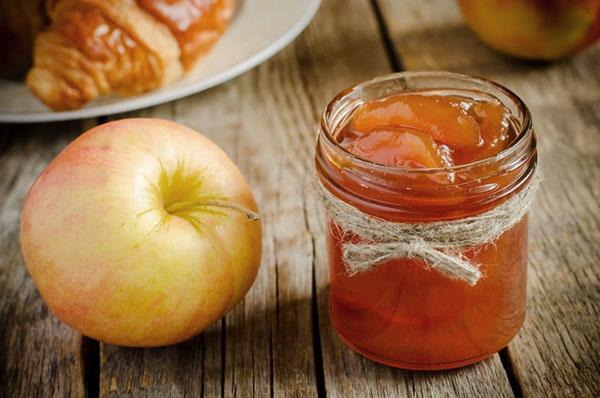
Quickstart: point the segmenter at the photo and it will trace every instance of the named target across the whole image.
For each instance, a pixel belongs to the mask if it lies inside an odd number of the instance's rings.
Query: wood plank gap
[[[279,274],[279,266],[277,254],[277,245],[273,243],[274,272],[275,270],[275,324],[273,329],[272,325],[269,329],[270,336],[269,345],[269,353],[270,373],[269,377],[270,383],[270,394],[271,398],[274,398],[275,394],[275,355],[274,344],[275,334],[279,333],[280,313],[280,297]],[[279,180],[281,176],[281,172],[279,172],[277,179]]]
[[[311,306],[313,349],[315,368],[315,373],[318,397],[327,397],[324,372],[321,336],[319,326],[319,320],[317,296],[317,290],[316,275],[313,264],[312,280],[313,286],[311,301]]]
[[[220,333],[221,337],[221,396],[225,398],[226,366],[226,321],[224,317],[220,321],[221,325],[221,329]]]
[[[206,332],[207,331],[203,332],[201,337],[202,341],[201,354],[201,360],[202,366],[200,390],[200,396],[203,397],[205,396],[205,367],[206,351],[205,336]],[[223,373],[224,375],[224,370]]]
[[[274,338],[273,327],[269,327],[269,358],[270,372],[269,376],[270,386],[270,397],[274,398],[274,392],[275,388],[274,379]],[[278,266],[276,252],[276,248],[274,244],[274,254],[273,258],[275,259],[274,269],[275,273],[275,330],[279,330],[279,283]]]
[[[99,342],[86,336],[82,336],[81,343],[81,362],[85,392],[85,396],[88,398],[95,398],[99,397],[100,369],[100,349]]]
[[[273,335],[273,330],[271,326],[269,329],[269,372],[270,394],[270,398],[274,398],[274,361],[273,340],[274,336]]]
[[[370,0],[371,5],[376,19],[380,35],[381,36],[390,66],[393,72],[399,72],[405,70],[404,66],[393,42],[390,31],[381,10],[378,0]]]
[[[273,243],[273,249],[275,289],[275,324],[273,329],[273,324],[269,329],[269,356],[270,372],[269,376],[270,386],[270,397],[274,398],[275,394],[275,357],[274,344],[275,334],[279,332],[280,309],[280,298],[279,275],[279,266],[277,254],[277,245]],[[277,179],[279,180],[281,175],[279,171]]]
[[[504,347],[499,353],[500,359],[510,384],[513,393],[516,398],[523,398],[523,393],[522,388],[518,377],[514,368],[508,347]]]
[[[317,386],[317,396],[325,398],[327,396],[323,363],[323,356],[321,338],[317,296],[316,263],[316,242],[314,237],[311,233],[312,261],[312,275],[311,310],[311,325],[315,371],[315,378]],[[307,231],[310,231],[310,226],[307,212],[306,201],[304,201],[304,220]]]

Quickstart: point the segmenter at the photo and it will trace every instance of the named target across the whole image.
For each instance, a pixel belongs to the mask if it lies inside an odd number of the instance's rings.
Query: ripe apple
[[[128,346],[159,346],[183,341],[200,332],[228,311],[243,298],[253,282],[259,266],[261,250],[261,227],[252,193],[236,166],[213,142],[193,130],[169,121],[154,119],[126,119],[100,125],[83,134],[64,149],[48,166],[33,184],[23,206],[21,231],[22,251],[26,265],[42,297],[56,316],[86,336],[109,343]]]
[[[588,46],[600,37],[600,0],[458,0],[466,21],[484,43],[497,50],[517,57],[542,60],[554,60],[574,53]]]

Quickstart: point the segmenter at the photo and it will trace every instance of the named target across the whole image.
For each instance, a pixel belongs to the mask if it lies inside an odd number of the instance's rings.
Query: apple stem
[[[249,219],[253,221],[257,221],[260,219],[260,215],[258,213],[244,207],[229,202],[216,200],[211,200],[213,201],[208,201],[203,203],[204,206],[218,207],[227,208],[237,211],[245,215]]]
[[[165,209],[168,213],[173,214],[181,210],[196,206],[203,207],[215,207],[226,208],[234,210],[239,212],[245,215],[249,219],[253,221],[257,221],[260,219],[260,215],[258,213],[246,208],[227,201],[221,200],[205,200],[201,201],[188,201],[175,203],[169,206]]]

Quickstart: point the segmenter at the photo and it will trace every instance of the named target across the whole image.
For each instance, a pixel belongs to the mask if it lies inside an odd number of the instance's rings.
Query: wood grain
[[[114,117],[159,117],[174,120],[205,133],[231,156],[249,182],[260,205],[264,229],[263,262],[254,285],[242,303],[204,333],[180,345],[155,349],[129,349],[96,343],[73,332],[49,313],[36,291],[21,260],[18,238],[21,201],[37,173],[76,135],[95,124],[95,120],[27,126],[0,126],[0,359],[0,396],[173,396],[327,396],[332,397],[513,396],[508,376],[514,379],[516,393],[526,396],[600,396],[600,281],[600,184],[600,47],[571,59],[554,65],[523,63],[498,55],[482,45],[464,25],[453,1],[444,0],[378,0],[324,0],[318,15],[301,37],[268,62],[223,86],[168,104]],[[529,305],[527,323],[505,353],[460,370],[431,373],[407,372],[379,365],[351,351],[335,335],[327,313],[328,276],[322,211],[305,187],[312,168],[314,137],[319,115],[329,99],[345,87],[403,66],[409,69],[444,69],[483,75],[503,83],[520,95],[532,109],[546,180],[531,221]]]
[[[408,69],[441,69],[481,75],[496,80],[516,92],[525,102],[533,113],[534,126],[539,138],[539,150],[545,178],[541,194],[535,205],[531,219],[530,246],[529,296],[527,320],[519,335],[509,346],[507,355],[517,379],[518,387],[524,396],[563,396],[594,397],[600,394],[600,272],[597,265],[600,261],[600,71],[600,45],[570,59],[552,64],[527,63],[505,57],[486,48],[466,27],[454,2],[439,0],[396,2],[392,0],[380,0],[382,13],[389,28],[395,49]]]
[[[217,369],[221,368],[224,395],[272,395],[313,396],[326,393],[331,396],[360,396],[372,394],[377,396],[435,394],[457,394],[467,391],[479,393],[494,392],[496,397],[511,395],[507,379],[498,357],[465,371],[426,376],[398,371],[374,364],[354,353],[339,341],[332,330],[327,313],[327,268],[324,256],[322,214],[306,190],[305,181],[312,168],[315,127],[321,111],[332,96],[345,87],[378,74],[389,72],[389,62],[382,43],[373,9],[367,1],[327,1],[305,33],[278,56],[238,79],[208,92],[134,115],[170,118],[203,132],[229,153],[253,187],[262,211],[265,234],[262,267],[254,287],[241,305],[226,317],[221,341],[203,347],[216,354],[210,358],[204,356],[204,369],[214,369],[214,374],[192,374],[173,355],[158,356],[140,366],[126,367],[126,358],[113,353],[109,359],[115,368],[111,373],[126,379],[117,385],[131,385],[126,380],[140,378],[127,372],[151,374],[156,367],[174,368],[176,373],[216,386]],[[156,390],[161,384],[160,380],[148,379],[144,389]],[[101,379],[101,394],[111,386],[103,372]],[[224,348],[224,357],[218,355],[219,342]],[[473,387],[459,387],[474,379]],[[179,390],[171,388],[169,394],[178,395]],[[109,370],[103,358],[102,372]],[[319,329],[311,327],[318,319]]]
[[[202,382],[202,345],[203,335],[195,338],[176,346],[153,349],[138,349],[101,345],[100,388],[101,396],[119,396],[123,394],[141,394],[158,397],[179,396],[186,394],[197,396],[201,395]]]

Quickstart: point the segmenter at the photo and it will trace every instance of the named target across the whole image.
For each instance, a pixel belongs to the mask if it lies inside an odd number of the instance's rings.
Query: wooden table
[[[155,396],[335,396],[424,397],[449,396],[472,397],[521,396],[600,397],[600,45],[566,61],[548,65],[523,63],[498,55],[481,44],[463,23],[454,2],[447,0],[325,0],[316,18],[300,38],[268,62],[229,83],[182,100],[109,119],[136,116],[169,118],[207,134],[234,159],[252,186],[263,213],[264,235],[263,263],[256,281],[244,302],[198,337],[179,345],[157,349],[127,349],[99,343],[78,334],[54,318],[40,298],[23,265],[19,247],[20,205],[28,187],[53,156],[77,135],[107,118],[62,123],[0,126],[0,396],[17,397],[150,395]],[[350,351],[334,334],[327,313],[327,270],[323,234],[323,214],[303,185],[311,166],[317,120],[328,99],[346,86],[400,69],[415,70],[443,69],[485,76],[508,86],[525,100],[533,114],[545,176],[543,188],[531,218],[529,284],[527,321],[516,339],[507,348],[482,363],[454,371],[422,373],[397,370],[375,364]]]

